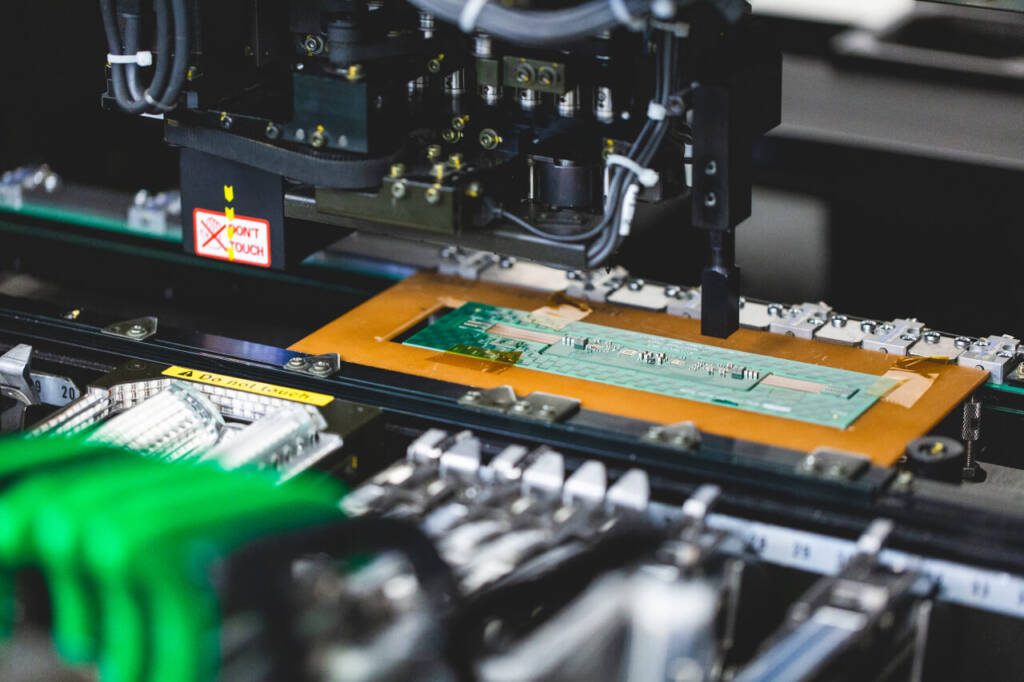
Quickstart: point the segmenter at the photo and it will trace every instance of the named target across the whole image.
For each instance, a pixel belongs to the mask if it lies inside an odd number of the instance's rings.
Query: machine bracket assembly
[[[525,419],[550,423],[561,422],[579,411],[580,401],[576,399],[542,392],[534,392],[521,398],[517,396],[511,386],[504,385],[485,390],[470,390],[459,399],[459,404],[504,414],[508,414]]]
[[[643,439],[665,446],[684,451],[693,450],[701,441],[701,433],[692,422],[681,422],[675,424],[650,427]]]
[[[25,344],[19,344],[0,357],[0,394],[28,405],[40,404],[40,397],[34,385],[31,373],[31,365],[32,347]]]

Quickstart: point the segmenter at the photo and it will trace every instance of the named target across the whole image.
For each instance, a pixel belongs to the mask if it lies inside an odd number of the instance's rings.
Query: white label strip
[[[1024,578],[1018,575],[973,567],[953,562],[917,556],[894,550],[883,550],[878,557],[881,564],[893,567],[913,568],[939,581],[939,599],[983,610],[1024,619]],[[712,529],[732,533],[744,540],[752,550],[767,562],[824,575],[835,575],[856,551],[856,542],[783,527],[740,519],[718,514],[710,514],[707,518],[707,526]]]

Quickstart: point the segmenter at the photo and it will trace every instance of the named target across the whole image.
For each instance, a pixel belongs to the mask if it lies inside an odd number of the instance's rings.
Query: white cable
[[[142,67],[147,67],[153,65],[153,56],[152,52],[146,51],[141,51],[133,55],[119,55],[107,54],[107,62],[112,65],[119,64],[133,64]]]
[[[473,32],[480,15],[487,4],[490,0],[467,0],[460,14],[458,23],[460,30],[467,34]]]
[[[618,21],[632,30],[642,30],[644,21],[641,18],[633,16],[626,5],[624,0],[609,0],[609,5],[612,12]]]
[[[628,188],[624,197],[622,206],[618,234],[624,237],[630,235],[631,226],[636,210],[637,198],[639,191],[639,185],[633,182]]]
[[[648,106],[647,115],[648,118],[655,121],[662,121],[667,117],[668,113],[667,107],[654,101],[650,101]]]
[[[627,156],[615,154],[607,157],[607,166],[620,166],[632,172],[636,176],[639,183],[648,188],[655,186],[659,181],[660,177],[657,171],[640,166],[637,162]]]

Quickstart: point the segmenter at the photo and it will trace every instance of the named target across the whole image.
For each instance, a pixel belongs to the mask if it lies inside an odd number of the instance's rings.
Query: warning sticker
[[[259,219],[234,215],[233,210],[229,213],[221,213],[198,208],[193,211],[195,244],[195,253],[203,257],[262,267],[271,267],[271,239],[269,222]]]
[[[333,396],[223,375],[173,365],[162,372],[164,376],[255,394],[322,407],[327,405],[334,401]]]

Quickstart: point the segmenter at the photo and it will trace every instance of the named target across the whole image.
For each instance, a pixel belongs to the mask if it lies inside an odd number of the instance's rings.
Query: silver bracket
[[[313,356],[297,356],[290,359],[283,367],[286,370],[298,373],[310,375],[320,378],[327,378],[339,372],[341,359],[337,352]]]
[[[856,347],[861,345],[868,330],[874,327],[875,323],[867,320],[860,320],[840,314],[831,316],[828,323],[820,328],[815,337],[816,339],[847,346]]]
[[[825,447],[818,447],[801,460],[797,467],[799,472],[819,478],[850,481],[854,480],[870,467],[870,458],[862,454],[843,451]]]
[[[116,322],[102,329],[101,332],[108,335],[115,336],[135,341],[141,341],[149,338],[157,333],[158,323],[158,318],[151,316]]]
[[[651,427],[644,435],[644,439],[662,445],[685,451],[693,450],[701,441],[701,433],[692,422],[682,422],[676,424]]]
[[[874,324],[868,323],[864,328],[865,334],[861,345],[865,349],[895,355],[904,356],[908,354],[908,349],[918,341],[924,330],[924,325],[914,318],[907,319],[897,319],[891,322],[883,322]]]
[[[664,311],[669,303],[669,299],[666,294],[666,287],[662,285],[648,284],[642,279],[630,279],[626,284],[607,296],[607,302],[632,307],[655,311]]]
[[[586,271],[574,271],[566,274],[570,281],[566,291],[567,295],[574,298],[588,300],[594,302],[603,302],[607,300],[608,296],[624,285],[629,279],[628,271],[619,265],[610,270]]]
[[[480,251],[466,251],[453,246],[442,248],[438,265],[439,275],[454,276],[473,281],[478,280],[483,272],[499,261],[498,256],[492,253]]]
[[[769,312],[769,304],[761,302],[753,301],[741,297],[739,303],[740,307],[739,316],[740,326],[747,329],[762,330],[760,331],[768,330],[773,319]]]
[[[958,365],[981,369],[989,372],[993,383],[1003,383],[1008,369],[1016,359],[1020,351],[1020,340],[1008,335],[992,336],[974,340],[966,350],[957,359]]]
[[[816,332],[827,323],[833,309],[825,303],[809,303],[787,307],[775,307],[769,306],[769,314],[774,316],[769,328],[771,333],[782,334],[807,339],[813,338]]]
[[[909,355],[917,357],[941,358],[951,360],[956,360],[971,344],[972,340],[967,337],[954,337],[935,331],[930,330],[923,332],[921,339],[909,349]]]
[[[0,357],[0,394],[28,405],[35,405],[40,403],[40,397],[34,385],[31,370],[32,346],[21,344],[16,346]]]
[[[668,300],[667,307],[667,314],[697,320],[701,319],[701,292],[699,288],[691,289],[669,286],[665,288],[665,296]]]
[[[484,390],[470,390],[459,399],[459,404],[485,410],[507,414],[531,420],[551,423],[563,421],[577,412],[580,406],[580,400],[542,392],[534,392],[522,398],[517,397],[511,386],[504,385]]]

